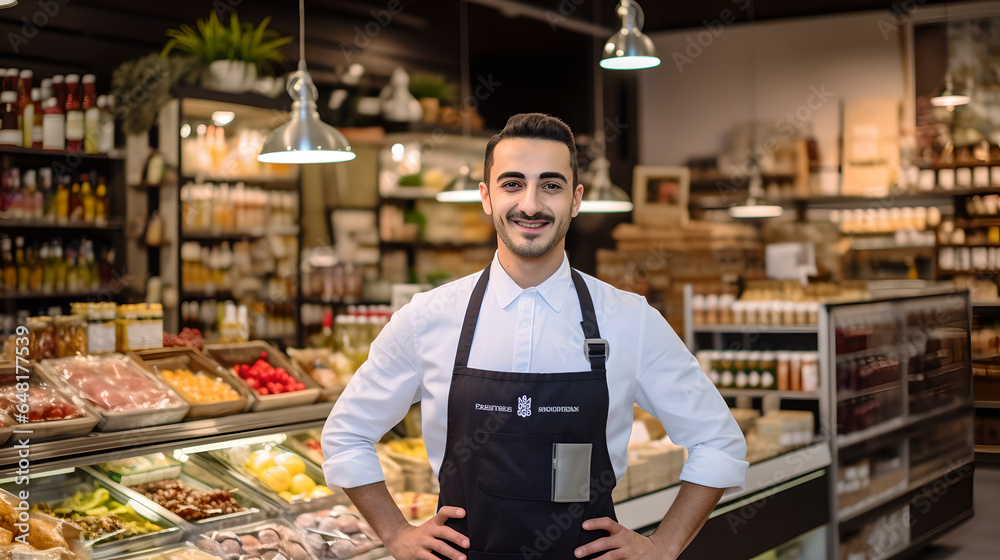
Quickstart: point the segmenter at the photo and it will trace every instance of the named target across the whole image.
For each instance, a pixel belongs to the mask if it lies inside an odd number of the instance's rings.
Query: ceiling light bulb
[[[641,69],[654,67],[660,64],[653,41],[641,31],[644,17],[641,7],[635,2],[631,0],[622,0],[618,6],[616,11],[622,22],[621,28],[604,45],[600,66],[605,69],[624,70]]]

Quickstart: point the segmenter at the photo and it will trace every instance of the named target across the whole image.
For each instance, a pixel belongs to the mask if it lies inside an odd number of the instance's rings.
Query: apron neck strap
[[[581,324],[586,341],[584,350],[591,364],[591,369],[595,371],[605,369],[605,363],[607,356],[607,343],[601,339],[592,298],[583,278],[575,269],[571,269],[571,274],[578,297],[583,318]],[[491,265],[485,268],[476,284],[469,301],[462,326],[455,363],[455,367],[467,367],[469,358],[481,307],[488,283]],[[598,347],[603,343],[603,349]]]

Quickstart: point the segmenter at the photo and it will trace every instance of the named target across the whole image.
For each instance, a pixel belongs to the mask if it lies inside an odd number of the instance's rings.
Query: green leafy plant
[[[448,105],[454,102],[456,95],[456,85],[448,82],[444,75],[432,73],[418,73],[413,74],[410,79],[409,86],[410,93],[417,99],[426,98],[435,98],[439,99],[442,105]]]
[[[228,25],[223,24],[214,10],[207,19],[199,19],[196,23],[197,30],[186,24],[181,25],[179,29],[170,29],[166,33],[170,39],[160,54],[165,57],[175,50],[197,60],[204,66],[218,60],[235,60],[254,64],[261,73],[274,74],[274,65],[285,61],[280,48],[293,40],[291,36],[282,36],[276,31],[268,28],[271,18],[267,17],[256,27],[251,23],[241,23],[236,12],[231,13]]]
[[[160,109],[173,97],[172,90],[173,86],[178,83],[191,84],[197,81],[201,73],[201,67],[193,59],[186,57],[163,57],[155,52],[140,58],[123,62],[114,71],[112,77],[111,92],[115,99],[114,113],[117,119],[121,121],[124,132],[128,134],[146,134],[158,117]]]

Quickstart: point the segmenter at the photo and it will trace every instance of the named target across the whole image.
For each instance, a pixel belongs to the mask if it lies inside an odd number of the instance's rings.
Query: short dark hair
[[[541,113],[522,113],[511,116],[503,129],[489,140],[485,151],[484,174],[484,182],[489,185],[490,175],[493,162],[493,153],[496,146],[502,140],[512,138],[522,138],[557,141],[566,145],[569,150],[569,163],[572,170],[572,178],[573,182],[570,188],[574,188],[579,184],[576,147],[574,136],[570,128],[561,120],[553,116]]]

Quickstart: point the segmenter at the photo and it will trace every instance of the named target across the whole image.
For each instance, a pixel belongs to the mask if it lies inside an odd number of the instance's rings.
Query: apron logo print
[[[531,415],[531,399],[525,395],[518,399],[518,407],[517,414],[522,417],[527,417]]]

